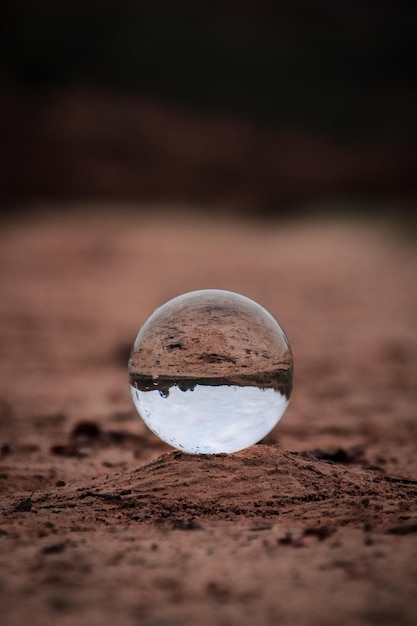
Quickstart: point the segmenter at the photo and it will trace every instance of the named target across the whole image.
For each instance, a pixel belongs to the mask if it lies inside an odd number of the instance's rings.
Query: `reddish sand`
[[[356,624],[413,625],[417,623],[417,432],[416,405],[417,343],[417,250],[414,241],[387,225],[339,222],[261,223],[149,211],[82,211],[21,216],[2,225],[0,252],[0,491],[0,623],[5,626],[96,625],[190,626],[195,624],[313,626]],[[156,307],[185,291],[214,287],[239,292],[257,301],[277,318],[289,338],[294,355],[295,381],[291,404],[277,428],[260,444],[233,455],[193,456],[174,451],[148,431],[135,412],[128,389],[127,357],[139,327]]]

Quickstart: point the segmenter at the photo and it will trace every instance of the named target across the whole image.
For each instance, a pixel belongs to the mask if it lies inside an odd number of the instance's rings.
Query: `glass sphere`
[[[150,430],[168,444],[185,452],[199,454],[230,453],[238,451],[257,443],[275,427],[287,408],[292,390],[293,362],[290,346],[283,330],[269,312],[249,298],[229,291],[208,289],[189,292],[174,298],[154,311],[139,331],[133,346],[129,361],[129,379],[132,398],[137,411]]]

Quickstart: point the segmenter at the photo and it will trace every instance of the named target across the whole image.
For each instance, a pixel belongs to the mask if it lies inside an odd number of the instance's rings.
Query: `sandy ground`
[[[91,212],[80,206],[76,211],[20,215],[2,224],[0,249],[1,285],[0,314],[0,621],[3,626],[96,625],[110,624],[156,626],[262,624],[298,625],[369,624],[414,625],[417,621],[417,426],[415,401],[417,362],[417,249],[413,240],[385,224],[334,222],[260,223],[151,210]],[[127,358],[138,330],[154,309],[178,294],[201,288],[228,289],[255,299],[278,319],[289,339],[294,356],[295,382],[290,405],[282,421],[261,443],[234,455],[188,456],[169,448],[149,432],[136,414],[128,391]]]

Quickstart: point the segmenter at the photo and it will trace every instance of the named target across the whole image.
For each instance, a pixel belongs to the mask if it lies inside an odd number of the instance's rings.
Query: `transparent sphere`
[[[174,298],[154,311],[139,331],[133,346],[129,362],[129,378],[132,397],[137,411],[151,431],[168,444],[185,452],[199,454],[229,453],[241,450],[258,442],[276,426],[287,408],[292,389],[293,371],[292,353],[286,336],[277,321],[262,307],[251,299],[233,292],[210,289],[190,292]]]

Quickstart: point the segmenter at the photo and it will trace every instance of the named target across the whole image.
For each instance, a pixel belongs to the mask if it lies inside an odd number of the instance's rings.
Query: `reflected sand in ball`
[[[129,362],[129,376],[132,398],[136,408],[148,428],[164,441],[176,448],[191,453],[229,453],[241,450],[261,440],[276,426],[287,408],[292,389],[293,361],[290,346],[283,330],[271,314],[253,300],[236,293],[219,290],[201,290],[187,293],[170,300],[151,315],[140,330],[134,343]]]

